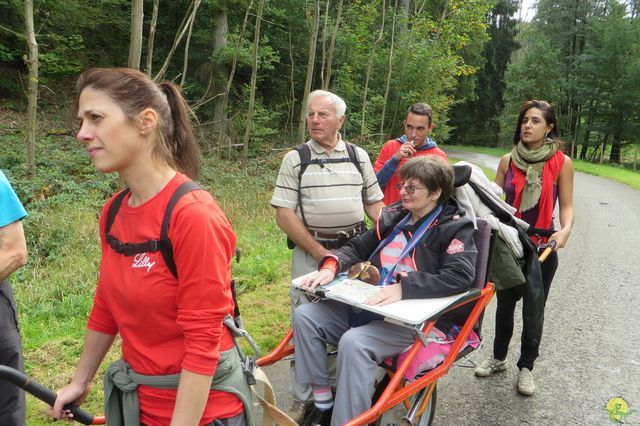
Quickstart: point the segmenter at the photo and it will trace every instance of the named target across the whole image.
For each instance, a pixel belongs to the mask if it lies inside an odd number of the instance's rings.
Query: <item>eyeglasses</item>
[[[427,188],[423,187],[417,187],[411,184],[407,185],[403,183],[397,183],[396,186],[397,190],[400,191],[404,188],[405,192],[410,195],[414,194],[416,190],[425,189]]]

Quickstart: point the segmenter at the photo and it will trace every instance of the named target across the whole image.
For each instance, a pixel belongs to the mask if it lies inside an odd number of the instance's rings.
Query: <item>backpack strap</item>
[[[347,151],[350,159],[351,161],[355,166],[360,174],[363,178],[363,190],[364,188],[364,175],[361,164],[358,157],[357,152],[355,145],[349,142],[345,142]]]
[[[302,177],[306,169],[311,162],[311,158],[310,147],[305,143],[299,145],[294,148],[298,153],[300,158],[300,167],[298,173],[298,178],[300,184]]]
[[[160,251],[164,260],[166,265],[177,280],[178,276],[173,254],[173,248],[168,236],[169,225],[172,212],[180,198],[187,193],[196,190],[204,189],[200,185],[192,181],[188,181],[181,184],[172,195],[165,210],[159,239],[152,240],[141,243],[125,243],[119,240],[110,233],[112,225],[126,195],[131,191],[128,188],[120,192],[114,199],[108,210],[105,229],[106,241],[113,250],[128,257],[147,252],[153,252]]]
[[[167,266],[176,279],[178,278],[177,268],[173,256],[173,248],[168,235],[170,221],[173,210],[181,197],[190,192],[197,190],[204,190],[201,186],[195,182],[189,180],[180,185],[173,194],[168,203],[165,211],[161,228],[160,241],[162,244],[159,249]]]
[[[300,158],[300,167],[298,171],[298,204],[304,225],[308,228],[302,205],[301,188],[301,183],[302,177],[307,168],[311,164],[316,164],[323,168],[324,164],[339,163],[349,162],[353,163],[363,179],[363,184],[362,191],[364,194],[364,176],[361,164],[358,157],[356,148],[354,144],[345,141],[346,149],[348,154],[348,158],[337,158],[327,159],[321,158],[311,159],[311,153],[309,145],[305,143],[298,145],[294,148],[298,153]]]
[[[311,155],[310,148],[308,144],[304,143],[299,145],[294,148],[298,153],[300,158],[300,167],[298,173],[298,205],[300,210],[302,221],[306,228],[308,228],[302,205],[302,198],[301,183],[302,177],[308,166],[311,162]],[[288,245],[292,245],[294,243],[288,239]]]
[[[109,237],[111,227],[115,219],[115,217],[120,208],[125,196],[131,191],[128,187],[117,194],[109,208],[107,215],[105,230],[105,234]]]

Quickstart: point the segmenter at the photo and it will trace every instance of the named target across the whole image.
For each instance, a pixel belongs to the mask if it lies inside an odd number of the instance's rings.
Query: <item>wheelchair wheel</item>
[[[410,423],[403,418],[407,415],[407,410],[402,403],[401,403],[384,413],[374,424],[376,426],[408,426],[412,424],[418,426],[431,426],[435,413],[437,398],[437,383],[431,384],[434,388],[430,398],[426,405],[422,414],[414,416],[413,423]],[[410,401],[413,403],[420,393],[413,395]]]

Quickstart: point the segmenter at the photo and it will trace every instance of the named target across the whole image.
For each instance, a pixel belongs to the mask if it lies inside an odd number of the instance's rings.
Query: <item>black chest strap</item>
[[[298,152],[300,159],[300,167],[298,173],[298,204],[304,226],[308,228],[309,226],[306,220],[302,204],[302,194],[301,185],[302,177],[307,168],[311,164],[319,165],[322,169],[325,164],[352,162],[362,177],[362,192],[364,192],[364,176],[361,164],[358,157],[355,145],[349,142],[345,142],[348,157],[340,158],[317,158],[311,159],[311,155],[310,146],[306,143],[298,145],[294,149]]]
[[[186,181],[179,186],[172,195],[166,206],[160,231],[160,238],[140,243],[136,243],[122,242],[110,233],[111,228],[124,199],[130,191],[128,188],[120,192],[114,199],[108,210],[105,229],[106,241],[113,250],[125,256],[130,257],[140,253],[160,251],[166,265],[177,280],[178,275],[176,266],[173,255],[173,248],[168,236],[170,221],[173,209],[182,196],[190,192],[203,189],[200,185],[192,181]]]

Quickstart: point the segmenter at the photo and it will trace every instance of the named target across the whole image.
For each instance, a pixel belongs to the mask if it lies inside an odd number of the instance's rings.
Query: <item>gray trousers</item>
[[[327,344],[338,346],[336,379],[337,383],[331,426],[339,426],[370,408],[378,364],[388,357],[399,354],[415,341],[415,332],[407,328],[382,321],[373,321],[360,327],[350,328],[348,322],[348,305],[333,301],[324,300],[318,303],[308,303],[296,308],[293,317],[294,340],[296,351],[296,365],[295,378],[297,383],[302,384],[329,385],[329,371],[325,348]]]
[[[216,420],[205,426],[246,426],[246,421],[244,413],[238,415],[230,418]]]
[[[318,266],[318,262],[310,255],[296,246],[292,251],[291,274],[292,280],[317,270]],[[289,368],[290,370],[290,392],[294,400],[304,403],[308,403],[313,402],[312,391],[311,387],[307,384],[301,385],[295,379],[295,359],[290,362]],[[298,307],[310,301],[304,292],[294,289],[291,285],[290,290],[290,294],[292,318],[294,310]]]

